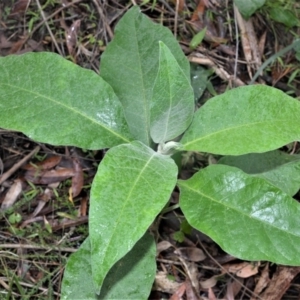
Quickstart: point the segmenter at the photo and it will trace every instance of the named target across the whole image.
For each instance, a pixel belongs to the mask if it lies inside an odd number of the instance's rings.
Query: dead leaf
[[[77,43],[77,36],[79,28],[80,28],[81,20],[77,20],[72,23],[72,24],[68,29],[66,32],[66,43],[68,51],[71,56],[74,56],[75,50]]]
[[[196,247],[182,247],[177,249],[173,252],[176,254],[178,254],[184,258],[190,261],[196,262],[203,261],[206,257],[203,251],[200,249]]]
[[[210,288],[209,287],[208,294],[208,299],[211,300],[217,300],[217,299],[212,289]]]
[[[26,166],[21,167],[26,170],[32,170],[36,171],[37,169],[42,170],[49,170],[57,166],[60,162],[62,158],[63,157],[59,156],[55,155],[57,156],[51,156],[40,162],[35,163],[31,163],[24,165]]]
[[[2,33],[0,33],[0,49],[4,49],[11,48],[11,47],[13,43],[7,39],[7,37]]]
[[[186,284],[186,298],[189,300],[198,300],[200,299],[198,295],[199,295],[199,291],[197,294],[196,292],[192,286],[192,284],[187,279]]]
[[[272,85],[275,86],[277,82],[289,73],[295,70],[295,68],[291,66],[282,66],[278,63],[276,63],[272,66],[271,70],[272,78]]]
[[[240,33],[243,50],[245,59],[247,62],[247,68],[250,78],[252,78],[252,70],[256,71],[261,65],[261,59],[260,52],[258,48],[258,43],[256,35],[256,33],[251,17],[248,21],[244,20],[236,6],[235,4],[234,6],[234,10],[239,28],[240,28]]]
[[[168,276],[168,274],[164,272],[158,272],[155,277],[155,280],[153,290],[159,291],[171,294],[173,294],[179,289],[182,284],[170,279]]]
[[[223,267],[227,272],[232,273],[239,277],[243,278],[247,278],[252,276],[258,273],[258,268],[260,265],[259,261],[258,263],[241,262],[243,263],[233,264],[231,264],[223,265]]]
[[[61,169],[46,171],[35,171],[31,170],[26,172],[24,178],[25,176],[25,179],[35,184],[48,184],[65,180],[75,175],[74,169],[66,168],[61,168]]]
[[[217,278],[220,276],[212,276],[212,277],[206,280],[202,281],[200,281],[200,285],[202,289],[207,289],[211,288],[215,286],[217,282]]]
[[[232,281],[229,281],[227,285],[227,289],[225,298],[228,300],[235,300],[236,295],[240,292],[243,286],[243,279],[239,278],[236,279]]]
[[[87,207],[88,197],[86,196],[81,198],[80,209],[80,216],[86,216],[87,214]]]
[[[39,213],[50,199],[53,197],[54,193],[52,188],[54,187],[51,188],[47,187],[44,191],[42,195],[37,199],[39,199],[38,204],[32,214],[33,218],[34,217],[39,214]],[[56,188],[59,184],[60,183],[55,183],[57,185],[55,186]]]
[[[196,8],[193,13],[191,20],[191,22],[197,21],[202,19],[202,15],[203,16],[205,11],[206,5],[207,4],[205,0],[200,0]]]
[[[196,293],[200,293],[200,289],[198,277],[199,273],[197,265],[193,262],[190,262],[184,259],[179,256],[180,257],[178,257],[182,264],[183,264],[185,272],[192,286]]]
[[[21,229],[32,223],[41,222],[44,220],[43,217],[44,216],[36,216],[38,217],[31,218],[27,220],[26,220],[21,224],[19,228]]]
[[[266,300],[280,300],[290,286],[291,282],[300,271],[300,267],[294,267],[278,266],[275,274],[274,274],[270,283],[266,290],[261,294],[260,293],[260,298]]]
[[[259,295],[266,287],[269,283],[270,282],[269,273],[269,263],[267,263],[262,272],[256,285],[253,293],[255,294],[253,295]],[[255,300],[258,298],[252,296],[250,300]]]
[[[78,159],[74,158],[73,159],[73,168],[75,172],[72,178],[72,184],[71,188],[72,192],[72,196],[73,198],[79,195],[82,189],[84,181],[83,172],[81,165]]]
[[[17,178],[9,189],[5,196],[3,201],[1,205],[1,210],[5,210],[12,206],[15,203],[19,196],[22,192],[22,180],[18,179]]]
[[[185,292],[186,288],[186,284],[184,282],[179,288],[169,299],[172,300],[181,300],[181,299]]]
[[[174,247],[173,246],[170,242],[166,241],[162,241],[158,243],[157,246],[157,256],[163,251],[164,251],[170,248],[170,247]]]
[[[87,223],[88,221],[88,216],[82,216],[78,218],[77,218],[74,220],[69,220],[65,219],[62,223],[58,224],[51,224],[53,232],[58,230],[65,229],[71,227],[76,226]]]
[[[17,14],[24,14],[28,6],[29,6],[30,0],[18,0],[13,6],[12,10],[10,14],[10,16],[13,16]]]

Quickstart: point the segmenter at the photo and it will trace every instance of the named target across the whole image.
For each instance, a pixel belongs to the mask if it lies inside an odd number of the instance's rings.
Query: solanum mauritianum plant
[[[0,58],[0,127],[21,131],[34,140],[55,145],[71,145],[87,149],[97,149],[110,148],[101,162],[91,188],[89,219],[89,236],[76,253],[70,256],[64,275],[62,290],[62,299],[146,299],[149,295],[156,271],[155,256],[155,244],[147,229],[168,202],[173,189],[177,184],[180,190],[180,207],[190,225],[207,234],[227,252],[244,260],[264,260],[289,265],[300,265],[300,232],[299,225],[300,205],[291,197],[300,189],[299,158],[282,153],[276,149],[300,138],[300,103],[277,89],[261,85],[249,86],[234,89],[213,98],[194,113],[194,97],[190,82],[189,64],[172,33],[166,28],[152,22],[140,12],[138,7],[133,7],[122,17],[115,30],[115,37],[102,55],[100,76],[91,71],[80,68],[55,54],[47,53],[36,53]],[[189,180],[177,180],[178,168],[171,156],[174,151],[200,151],[224,156],[218,163],[200,170]]]

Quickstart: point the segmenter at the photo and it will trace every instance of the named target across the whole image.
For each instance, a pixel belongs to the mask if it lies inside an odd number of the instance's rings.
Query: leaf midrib
[[[225,133],[225,132],[237,129],[240,129],[244,127],[254,126],[259,125],[266,124],[270,123],[269,124],[280,122],[280,123],[282,122],[286,123],[286,119],[275,119],[277,120],[272,120],[255,122],[239,125],[238,126],[228,127],[218,131],[210,133],[206,135],[183,144],[184,147],[186,147],[189,145],[196,144],[194,143],[199,143],[199,141],[202,141],[208,138],[212,138],[212,136],[217,135],[221,133]],[[188,132],[187,133],[188,135]]]
[[[126,198],[123,202],[123,204],[121,208],[112,231],[110,237],[110,238],[104,249],[102,250],[103,256],[104,259],[109,249],[114,236],[116,231],[119,227],[119,224],[123,218],[124,210],[127,205],[134,190],[142,175],[147,168],[154,157],[155,157],[156,153],[153,153],[146,163],[145,164],[136,178],[131,188],[128,193],[127,197]],[[102,279],[104,280],[105,276],[107,275],[108,271],[107,271],[105,275]]]
[[[255,217],[250,217],[249,215],[244,212],[239,210],[235,207],[230,205],[227,205],[227,206],[215,199],[199,191],[194,189],[183,183],[185,181],[181,181],[181,183],[180,185],[188,189],[189,190],[194,192],[199,195],[207,198],[213,202],[214,202],[226,208],[229,208],[234,211],[238,212],[238,214],[245,216],[249,219],[254,219],[261,223],[262,223],[270,227],[272,227],[284,233],[285,234],[289,234],[298,238],[300,238],[300,236],[290,232],[291,231],[285,231],[280,228],[275,226],[272,224],[265,222],[262,220],[254,216]]]
[[[131,141],[129,140],[123,136],[122,136],[115,131],[112,130],[108,127],[101,123],[100,123],[84,114],[78,110],[75,109],[66,105],[61,102],[59,102],[54,99],[44,95],[16,86],[10,84],[2,83],[0,85],[5,86],[19,90],[42,98],[54,103],[58,106],[64,107],[65,109],[69,110],[75,114],[79,115],[84,118],[98,125],[117,137],[128,143]]]

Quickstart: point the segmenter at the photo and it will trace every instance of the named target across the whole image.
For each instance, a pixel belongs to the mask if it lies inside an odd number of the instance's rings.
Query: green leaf
[[[247,19],[261,7],[265,4],[265,0],[234,0],[234,3],[237,7],[240,12],[243,16],[243,17]]]
[[[237,88],[215,97],[205,103],[195,114],[193,121],[180,142],[185,150],[191,150],[226,155],[239,155],[249,153],[264,152],[276,149],[289,143],[300,139],[300,102],[288,96],[281,91],[274,88],[262,85],[251,85]]]
[[[288,27],[293,27],[299,25],[299,21],[298,19],[293,12],[289,10],[282,7],[272,7],[269,12],[271,19],[272,19],[277,22],[281,23]]]
[[[99,291],[106,275],[113,265],[129,251],[145,232],[168,201],[172,191],[176,183],[177,173],[177,167],[174,161],[168,157],[157,153],[140,142],[133,142],[133,143],[116,146],[108,151],[101,163],[92,185],[91,194],[91,202],[89,216],[89,224],[92,255],[92,265],[94,286],[97,292]]]
[[[91,149],[105,148],[128,142],[130,137],[121,104],[110,86],[100,77],[92,71],[83,69],[55,54],[49,53],[30,53],[18,56],[0,57],[0,111],[1,127],[21,131],[36,141],[48,143],[54,145],[71,145]]]
[[[189,80],[166,45],[159,41],[160,48],[159,67],[158,74],[156,78],[153,90],[151,109],[150,131],[153,141],[157,143],[162,143],[172,139],[178,136],[185,131],[192,121],[194,109],[194,97],[192,88]]]
[[[279,188],[286,193],[291,196],[295,195],[298,191],[300,187],[300,157],[297,155],[290,155],[280,151],[276,150],[271,152],[261,153],[254,153],[238,156],[226,156],[220,159],[217,163],[236,167],[242,170],[246,173],[263,178]]]
[[[76,253],[72,254],[69,258],[64,274],[61,299],[63,300],[76,299],[94,300],[103,299],[148,299],[155,276],[156,270],[156,250],[155,243],[152,236],[147,233],[139,240],[130,252],[115,264],[109,272],[103,284],[102,290],[99,296],[94,293],[92,277],[91,256],[90,252],[91,250],[89,237],[86,239]]]
[[[212,73],[212,71],[207,69],[200,65],[195,64],[191,64],[191,83],[194,93],[194,99],[195,103],[197,103],[207,87],[208,83],[208,78]]]
[[[190,179],[186,181],[179,180],[180,194],[180,206],[189,224],[211,237],[225,251],[238,258],[246,260],[264,260],[287,265],[300,265],[299,249],[300,245],[300,234],[299,223],[300,207],[299,203],[276,187],[262,179],[250,176],[236,168],[223,165],[212,165],[197,173]]]
[[[112,42],[108,46],[101,58],[101,75],[113,88],[122,103],[125,110],[125,114],[131,131],[135,138],[141,141],[147,145],[151,145],[150,130],[150,109],[154,82],[157,75],[159,64],[159,41],[162,41],[171,51],[187,78],[189,77],[189,64],[179,45],[170,30],[158,24],[153,23],[150,19],[141,13],[139,7],[133,7],[127,12],[119,22],[115,29],[115,36]]]
[[[190,45],[190,48],[194,50],[202,41],[204,39],[207,29],[207,27],[205,27],[195,35],[193,37],[191,41],[189,47]]]

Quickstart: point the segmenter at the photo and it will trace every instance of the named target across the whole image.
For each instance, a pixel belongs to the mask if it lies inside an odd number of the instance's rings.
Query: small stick
[[[38,146],[33,150],[21,160],[17,163],[10,169],[3,174],[0,178],[0,184],[1,184],[6,180],[15,172],[25,163],[34,155],[40,150],[40,146]]]

